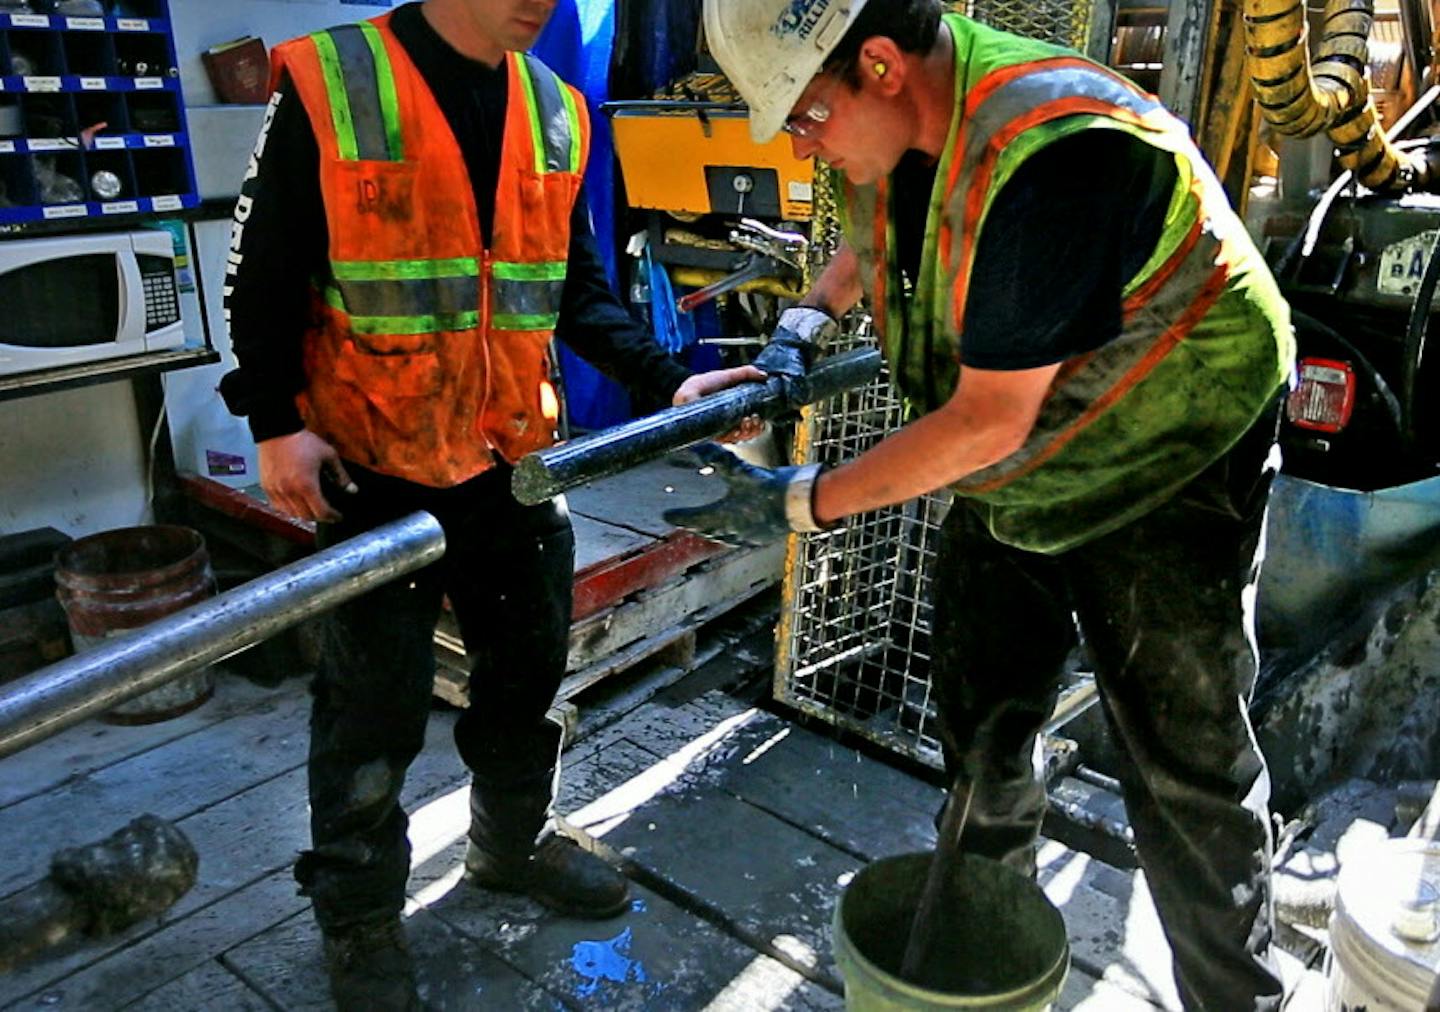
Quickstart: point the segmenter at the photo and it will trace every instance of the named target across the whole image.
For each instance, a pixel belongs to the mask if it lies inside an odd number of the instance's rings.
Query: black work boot
[[[333,999],[339,1012],[418,1012],[421,1008],[413,962],[409,953],[400,919],[396,917],[372,923],[359,925],[324,935],[324,951]]]
[[[547,837],[528,858],[520,862],[496,861],[471,839],[467,848],[466,863],[467,879],[476,886],[498,892],[525,894],[545,906],[567,916],[588,919],[604,919],[618,915],[626,909],[630,899],[628,879],[569,837],[556,833]]]
[[[578,918],[603,919],[622,913],[629,901],[629,881],[608,864],[553,829],[551,810],[556,769],[503,789],[484,785],[477,776],[471,791],[471,825],[466,857],[466,877],[473,885],[493,891],[524,894],[559,913]]]

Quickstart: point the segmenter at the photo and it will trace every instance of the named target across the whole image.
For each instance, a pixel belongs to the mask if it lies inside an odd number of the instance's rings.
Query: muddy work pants
[[[471,666],[471,705],[457,719],[454,734],[461,760],[489,790],[503,795],[511,784],[524,802],[511,807],[518,847],[529,847],[549,808],[558,744],[557,727],[545,718],[565,670],[572,597],[574,539],[563,498],[531,508],[519,505],[509,493],[509,468],[496,468],[454,489],[430,489],[346,465],[361,491],[353,495],[325,488],[345,520],[321,526],[321,544],[329,545],[421,508],[434,514],[446,532],[446,553],[438,562],[339,607],[326,621],[315,683],[309,761],[312,849],[302,854],[295,872],[323,930],[330,932],[401,913],[409,867],[408,821],[399,799],[407,769],[423,747],[435,672],[432,636],[446,596],[458,621]]]
[[[1269,778],[1246,712],[1258,668],[1253,636],[1253,607],[1264,515],[1274,464],[1266,464],[1275,428],[1269,415],[1240,444],[1163,506],[1113,533],[1054,557],[1020,551],[995,541],[973,507],[959,499],[944,523],[935,571],[934,677],[947,763],[953,776],[962,769],[977,786],[963,848],[1033,871],[1034,849],[1046,801],[1033,761],[1035,739],[1054,706],[1077,619],[1096,675],[1108,726],[1130,762],[1120,778],[1139,857],[1172,949],[1179,992],[1187,1009],[1220,1012],[1279,1009],[1281,988],[1268,952],[1274,923],[1268,873],[1273,844],[1268,821]]]

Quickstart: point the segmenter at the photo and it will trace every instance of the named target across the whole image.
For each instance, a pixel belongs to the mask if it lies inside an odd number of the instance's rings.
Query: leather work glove
[[[822,310],[811,307],[793,307],[783,312],[769,342],[751,363],[771,376],[779,376],[793,380],[805,377],[814,360],[820,342],[833,337],[837,328],[836,321]]]
[[[737,547],[754,547],[780,539],[792,531],[807,533],[827,530],[814,518],[812,500],[814,483],[822,467],[816,464],[769,469],[752,465],[714,443],[703,443],[671,456],[678,465],[712,469],[725,483],[726,493],[719,499],[701,506],[670,508],[662,514],[667,523]]]

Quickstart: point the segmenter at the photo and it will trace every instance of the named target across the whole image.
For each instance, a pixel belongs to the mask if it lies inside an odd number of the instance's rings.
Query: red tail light
[[[1299,386],[1287,399],[1287,412],[1290,422],[1297,427],[1329,433],[1339,433],[1350,420],[1354,405],[1356,384],[1355,373],[1348,362],[1317,358],[1303,358],[1299,364]]]

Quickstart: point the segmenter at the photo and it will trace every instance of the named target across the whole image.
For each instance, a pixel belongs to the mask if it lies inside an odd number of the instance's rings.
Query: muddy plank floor
[[[625,869],[635,884],[632,908],[612,921],[587,923],[554,916],[524,899],[480,893],[461,881],[467,781],[448,737],[454,714],[439,710],[405,788],[415,854],[407,922],[429,1007],[456,1009],[837,1009],[843,1006],[827,928],[838,891],[867,859],[929,845],[936,788],[723,691],[694,692],[683,682],[569,748],[561,809],[599,852]],[[215,699],[188,716],[142,729],[83,724],[0,764],[0,893],[9,894],[42,876],[54,848],[104,836],[140,812],[154,812],[177,822],[201,852],[200,883],[165,916],[105,942],[79,945],[0,978],[0,1007],[48,1009],[322,1009],[328,1007],[316,931],[288,870],[307,835],[303,764],[307,700],[299,679],[270,690],[222,676]],[[1042,855],[1042,881],[1067,918],[1074,960],[1061,1008],[1118,1011],[1176,1007],[1165,948],[1141,880],[1051,844]]]
[[[603,923],[562,919],[523,899],[479,892],[461,880],[469,782],[451,743],[454,710],[437,707],[403,793],[414,852],[406,921],[428,1008],[468,1010],[838,1010],[844,1001],[828,938],[834,902],[845,884],[868,859],[931,846],[937,788],[756,705],[753,690],[735,694],[714,686],[736,685],[703,666],[657,695],[628,684],[578,698],[577,740],[568,748],[560,808],[583,841],[630,876],[635,899],[625,914]],[[55,849],[100,839],[147,811],[176,822],[202,858],[197,886],[163,916],[109,939],[73,945],[0,978],[0,1009],[248,1010],[329,1008],[317,932],[289,869],[309,839],[304,763],[309,701],[302,677],[267,689],[221,672],[214,698],[187,716],[145,727],[80,725],[0,763],[0,899],[42,878]],[[1066,919],[1074,959],[1060,1008],[1120,1012],[1177,1008],[1165,945],[1142,879],[1049,843],[1041,854],[1041,882]],[[666,534],[661,508],[711,497],[692,477],[658,463],[624,496],[603,482],[570,496],[585,559],[623,554]],[[766,659],[727,642],[717,663],[763,665]]]

